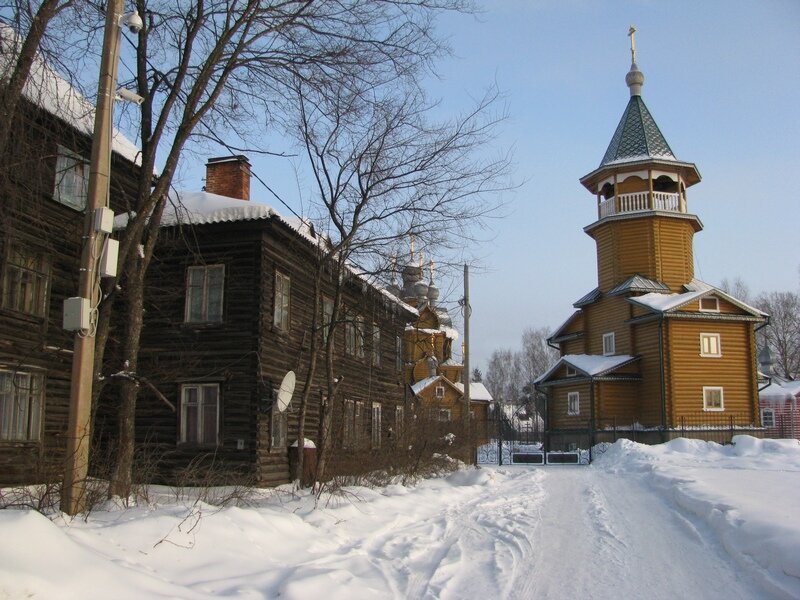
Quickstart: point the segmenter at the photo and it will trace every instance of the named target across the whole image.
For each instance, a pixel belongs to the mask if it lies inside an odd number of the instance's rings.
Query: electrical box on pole
[[[90,329],[90,311],[91,311],[89,299],[80,297],[73,297],[65,299],[63,306],[63,329],[70,331],[85,331]]]
[[[98,267],[98,275],[101,277],[116,277],[117,273],[117,269],[119,246],[118,240],[107,238],[104,243],[103,249]]]

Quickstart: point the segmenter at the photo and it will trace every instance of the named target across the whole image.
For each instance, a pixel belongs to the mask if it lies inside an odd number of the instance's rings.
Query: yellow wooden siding
[[[638,399],[640,392],[640,384],[633,382],[599,382],[597,386],[597,407],[596,425],[601,429],[615,425],[622,426],[632,424],[638,420]]]
[[[693,279],[693,261],[692,244],[694,229],[690,220],[651,216],[607,222],[590,232],[597,245],[598,280],[601,291],[608,291],[632,275],[637,274],[664,282],[673,290],[678,290]]]
[[[423,415],[436,421],[439,409],[446,409],[451,411],[451,416],[450,421],[459,421],[462,416],[463,402],[461,401],[462,396],[456,389],[449,385],[443,382],[428,387],[417,395]],[[436,398],[436,386],[441,384],[444,388],[444,398]]]
[[[754,415],[757,398],[753,390],[752,364],[754,360],[750,331],[752,327],[751,323],[737,322],[703,321],[670,319],[664,323],[669,332],[670,344],[669,348],[670,366],[669,378],[671,383],[673,404],[670,408],[674,425],[682,415],[696,415],[703,412],[703,386],[718,386],[723,388],[724,413],[748,417]],[[700,333],[719,333],[721,354],[719,358],[700,356]]]
[[[420,314],[417,325],[419,328],[432,329],[439,329],[439,322],[438,318],[432,310],[427,306],[420,312]]]
[[[557,429],[580,428],[586,427],[590,414],[590,407],[589,403],[590,395],[590,385],[587,381],[583,383],[577,383],[573,386],[561,386],[551,388],[549,396],[548,415],[549,425],[551,429]],[[567,415],[567,396],[569,392],[574,392],[576,391],[580,393],[580,415]]]
[[[630,331],[625,321],[630,318],[630,305],[623,297],[605,297],[583,309],[586,313],[585,344],[588,354],[603,355],[603,334],[615,332],[615,354],[630,354],[631,344]]]
[[[638,387],[638,412],[637,417],[642,424],[648,427],[659,426],[661,422],[661,370],[659,352],[659,323],[656,321],[635,325],[635,332],[636,345],[633,349],[633,353],[641,358],[637,362],[642,379]]]
[[[583,354],[587,353],[586,344],[586,336],[581,336],[581,337],[564,342],[560,344],[562,355],[573,354]]]

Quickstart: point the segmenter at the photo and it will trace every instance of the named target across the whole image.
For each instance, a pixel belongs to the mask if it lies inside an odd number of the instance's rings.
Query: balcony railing
[[[652,192],[652,205],[650,199],[650,191],[623,194],[604,200],[599,204],[599,219],[618,214],[655,210],[671,212],[686,212],[685,207],[678,193]]]

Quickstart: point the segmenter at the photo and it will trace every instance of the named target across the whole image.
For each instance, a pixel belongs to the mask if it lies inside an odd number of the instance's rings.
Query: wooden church
[[[415,405],[415,413],[440,424],[446,429],[453,427],[448,423],[463,424],[465,403],[464,396],[464,365],[453,357],[453,345],[459,337],[447,308],[438,304],[439,290],[435,283],[433,263],[429,264],[429,281],[425,281],[421,252],[417,257],[419,262],[415,263],[413,242],[409,260],[400,270],[402,288],[393,283],[387,290],[408,304],[417,308],[419,316],[416,322],[406,327],[402,345],[404,380],[410,388]],[[485,443],[488,410],[492,397],[482,383],[470,382],[470,418],[477,443]]]
[[[554,333],[548,341],[560,349],[560,360],[537,380],[537,388],[547,393],[548,431],[552,433],[589,429],[594,440],[602,439],[594,433],[618,427],[651,431],[652,442],[684,435],[687,429],[759,427],[755,330],[769,318],[764,313],[695,278],[693,266],[693,236],[704,228],[699,218],[688,209],[687,190],[702,179],[695,164],[677,159],[641,97],[644,75],[638,68],[632,27],[631,34],[632,65],[625,78],[631,97],[599,166],[579,180],[597,201],[597,219],[583,229],[596,242],[598,286],[574,303],[575,311]]]

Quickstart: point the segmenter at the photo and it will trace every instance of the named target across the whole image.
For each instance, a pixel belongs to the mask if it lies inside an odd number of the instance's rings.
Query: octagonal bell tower
[[[635,274],[662,283],[672,291],[678,291],[693,279],[693,235],[702,229],[702,224],[697,216],[688,212],[686,189],[701,180],[696,165],[677,159],[640,95],[645,77],[636,64],[635,28],[630,28],[632,64],[625,78],[630,91],[630,99],[598,168],[579,180],[597,199],[597,220],[583,229],[597,242],[598,291],[606,293]]]

